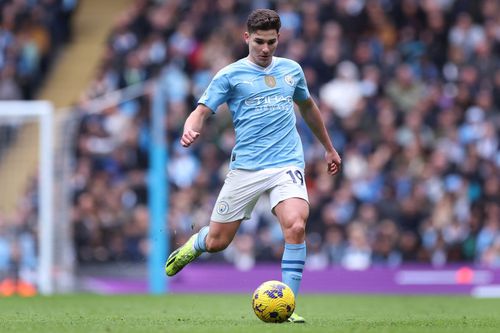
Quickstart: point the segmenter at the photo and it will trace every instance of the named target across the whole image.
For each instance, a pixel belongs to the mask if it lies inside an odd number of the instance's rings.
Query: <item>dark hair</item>
[[[279,15],[275,11],[268,9],[256,9],[248,16],[247,25],[247,29],[249,33],[253,33],[259,30],[275,30],[279,32],[281,25],[281,21]]]

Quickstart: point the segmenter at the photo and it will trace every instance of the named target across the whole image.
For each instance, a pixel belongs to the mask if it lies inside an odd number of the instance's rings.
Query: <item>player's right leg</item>
[[[306,258],[305,229],[306,223],[309,213],[309,207],[306,186],[303,175],[303,170],[299,169],[290,169],[284,168],[282,175],[279,179],[278,184],[270,191],[271,206],[281,225],[285,241],[284,251],[281,264],[282,272],[282,281],[288,285],[292,289],[297,300]],[[304,323],[305,319],[294,312],[288,321],[295,323]]]
[[[165,265],[165,271],[168,276],[172,276],[178,273],[183,268],[198,257],[204,252],[217,252],[223,250],[230,244],[236,233],[242,220],[228,223],[211,222],[210,227],[206,226],[202,228],[199,232],[191,236],[189,240],[183,245],[170,254]]]
[[[309,210],[308,202],[301,198],[289,198],[279,203],[275,208],[275,212],[279,220],[282,227],[285,240],[285,247],[281,263],[282,273],[282,281],[288,285],[292,289],[297,300],[299,289],[302,279],[302,273],[304,268],[306,257],[305,232],[305,225]],[[305,319],[294,312],[288,321],[294,323],[305,323]]]

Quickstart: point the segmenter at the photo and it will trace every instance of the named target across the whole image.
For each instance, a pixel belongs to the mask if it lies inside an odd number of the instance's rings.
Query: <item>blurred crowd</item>
[[[72,29],[71,24],[71,18],[79,0],[0,0],[0,100],[30,100],[34,98],[47,73],[62,47],[71,40]],[[0,126],[0,160],[5,150],[15,138],[16,133],[19,123],[15,121],[1,121]]]
[[[470,262],[500,268],[500,111],[500,4],[496,1],[439,0],[239,1],[232,0],[156,1],[140,0],[117,20],[96,78],[82,102],[121,88],[157,77],[168,99],[166,124],[170,157],[167,167],[170,189],[168,225],[172,247],[177,247],[207,222],[226,173],[234,136],[229,112],[221,112],[211,118],[198,143],[190,149],[183,149],[178,143],[184,121],[215,73],[224,66],[248,54],[242,38],[248,13],[255,8],[264,7],[276,9],[283,20],[277,55],[295,60],[303,67],[311,93],[319,104],[334,144],[343,157],[343,173],[335,177],[327,176],[322,147],[298,116],[298,125],[306,155],[306,172],[311,208],[307,229],[308,256],[306,265],[313,270],[336,264],[352,269],[361,269],[374,265],[396,266],[402,263],[430,263],[434,265],[456,262]],[[147,172],[151,98],[143,97],[97,113],[83,113],[76,143],[77,162],[74,177],[74,204],[73,221],[79,262],[105,262],[117,260],[142,260],[148,252]],[[251,219],[244,222],[232,245],[221,254],[202,256],[202,260],[231,262],[245,270],[257,262],[281,260],[283,242],[280,228],[265,198],[258,203]]]
[[[213,206],[226,174],[234,136],[229,112],[220,112],[209,120],[198,143],[187,150],[178,144],[184,122],[215,73],[224,66],[247,55],[248,49],[242,38],[247,16],[253,8],[274,8],[283,20],[277,55],[295,60],[303,67],[311,93],[319,105],[335,146],[343,158],[343,174],[333,177],[327,175],[322,148],[299,116],[297,122],[306,155],[306,176],[311,206],[307,229],[308,269],[321,269],[330,265],[341,265],[349,269],[362,269],[375,265],[396,266],[402,263],[442,264],[465,262],[500,268],[500,4],[494,0],[313,0],[309,1],[233,0],[155,1],[137,0],[129,10],[120,15],[107,41],[104,54],[94,80],[79,104],[80,123],[75,141],[75,169],[72,179],[73,202],[72,221],[77,259],[81,264],[118,261],[143,261],[148,251],[148,159],[151,99],[148,95],[94,112],[86,111],[91,100],[128,86],[157,78],[167,99],[166,126],[170,159],[166,167],[170,187],[168,223],[172,248],[181,245],[194,232],[208,223]],[[244,222],[231,246],[222,253],[202,256],[200,260],[230,262],[242,269],[249,269],[257,262],[280,261],[283,245],[281,230],[264,197],[257,205],[251,219]]]
[[[0,0],[0,101],[11,100],[30,100],[35,98],[37,93],[62,47],[72,39],[71,18],[79,0]],[[37,215],[36,182],[32,181],[28,187],[25,198],[21,200],[17,211],[13,214],[5,214],[0,211],[0,295],[11,295],[15,293],[27,296],[32,295],[35,291],[31,284],[35,280],[36,264],[36,243]],[[0,118],[0,162],[5,152],[15,139],[22,122],[18,119]]]

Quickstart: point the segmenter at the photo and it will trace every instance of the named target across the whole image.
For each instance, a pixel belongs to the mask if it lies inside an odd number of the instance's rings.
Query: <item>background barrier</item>
[[[322,270],[306,270],[301,288],[301,293],[346,293],[389,294],[469,294],[482,297],[500,297],[500,270],[469,266],[448,266],[437,268],[421,265],[405,265],[397,268],[375,267],[364,270],[350,270],[340,267],[333,267]],[[237,270],[233,265],[194,264],[185,268],[182,273],[169,280],[170,291],[174,293],[250,293],[263,281],[282,278],[279,265],[259,265],[248,271]],[[143,293],[148,291],[146,278],[86,277],[82,279],[82,288],[87,291],[107,294],[124,293]]]

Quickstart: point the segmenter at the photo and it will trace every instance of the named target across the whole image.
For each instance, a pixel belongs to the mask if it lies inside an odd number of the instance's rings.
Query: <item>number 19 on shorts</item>
[[[292,178],[293,183],[298,184],[299,182],[302,187],[304,184],[304,178],[300,170],[289,170],[285,172]]]

